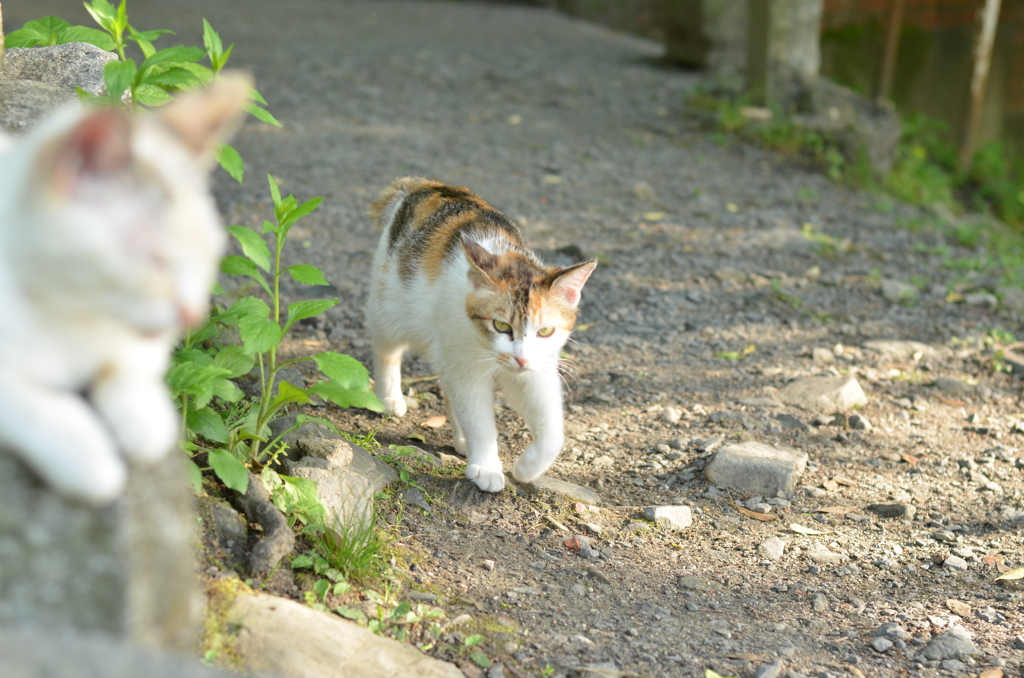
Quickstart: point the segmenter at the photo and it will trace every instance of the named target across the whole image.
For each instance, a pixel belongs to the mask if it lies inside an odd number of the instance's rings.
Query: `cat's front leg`
[[[513,476],[517,481],[528,483],[534,481],[550,468],[563,446],[564,442],[561,383],[555,365],[523,374],[503,376],[499,382],[508,404],[522,416],[531,432],[533,439],[511,469]]]
[[[453,425],[453,432],[457,435],[461,433],[467,459],[466,477],[484,491],[497,492],[504,488],[505,480],[501,462],[498,455],[497,434],[494,417],[493,400],[493,387],[489,378],[482,378],[477,375],[456,377],[445,379],[443,384]]]
[[[385,407],[385,413],[392,416],[401,417],[407,413],[407,407],[401,387],[401,364],[403,348],[388,346],[375,339],[374,344],[374,389],[377,396]]]
[[[170,400],[163,378],[167,366],[169,349],[166,340],[135,341],[119,352],[117,359],[104,367],[89,389],[89,398],[108,425],[125,457],[145,463],[150,463],[162,458],[177,446],[180,419]]]
[[[119,496],[126,482],[127,468],[117,452],[115,444],[97,414],[79,394],[49,388],[17,376],[12,371],[0,366],[0,446],[13,453],[46,482],[63,495],[97,505],[105,504]]]

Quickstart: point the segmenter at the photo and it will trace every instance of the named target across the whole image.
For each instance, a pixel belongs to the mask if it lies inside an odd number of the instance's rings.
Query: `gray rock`
[[[55,86],[27,80],[15,80],[0,82],[0,130],[14,136],[20,136],[56,109],[75,102],[75,97]]]
[[[968,569],[968,564],[964,559],[954,555],[950,555],[943,563],[943,567],[957,571],[964,571]]]
[[[1006,310],[1017,313],[1024,313],[1024,289],[1013,286],[1000,286],[995,290],[1000,297],[1000,307]]]
[[[869,420],[861,414],[853,414],[848,421],[851,428],[855,430],[866,431],[870,431],[873,427]]]
[[[841,564],[845,562],[849,559],[847,555],[831,551],[827,547],[820,543],[814,542],[807,550],[807,557],[813,562],[820,564]]]
[[[972,385],[968,384],[962,380],[946,376],[936,378],[932,385],[940,391],[948,394],[959,395],[964,395],[973,393],[975,389]]]
[[[193,550],[196,519],[180,456],[173,454],[150,468],[130,468],[125,494],[113,504],[100,509],[86,507],[65,499],[46,487],[12,455],[0,449],[0,613],[0,625],[54,627],[69,626],[84,631],[100,632],[158,649],[192,650],[198,627],[201,605],[195,583]]]
[[[995,295],[988,292],[976,292],[963,295],[966,305],[984,307],[993,310],[997,309],[999,305],[999,300]]]
[[[26,80],[43,83],[59,88],[74,99],[77,86],[93,95],[102,96],[107,94],[103,73],[106,64],[117,59],[117,55],[87,43],[74,42],[63,44],[30,48],[12,48],[5,51],[5,62],[0,70],[0,81]]]
[[[429,512],[431,510],[422,493],[418,488],[411,487],[405,489],[401,494],[403,500],[406,504],[419,507]]]
[[[691,575],[679,575],[676,582],[678,587],[685,590],[704,591],[709,591],[716,587],[707,579]]]
[[[662,420],[669,424],[674,424],[678,423],[682,416],[682,411],[674,407],[667,407],[662,411],[661,416]]]
[[[955,673],[964,673],[968,671],[968,665],[961,661],[956,659],[948,659],[941,662],[941,666],[944,670]]]
[[[257,675],[302,676],[306,678],[331,678],[341,675],[357,675],[363,678],[392,678],[396,676],[416,676],[420,678],[464,678],[462,672],[453,665],[428,657],[410,645],[377,635],[364,628],[332,615],[286,599],[261,594],[237,596],[227,612],[227,629],[236,633],[234,649],[244,670]]]
[[[893,647],[893,642],[884,637],[875,637],[870,642],[871,647],[878,653],[883,653]]]
[[[816,115],[812,124],[803,123],[802,126],[809,127],[820,134],[833,145],[839,148],[848,162],[854,162],[861,156],[865,157],[879,175],[884,175],[890,170],[896,158],[896,151],[902,132],[901,118],[890,106],[880,105],[846,87],[822,77],[818,79],[813,95],[813,105]]]
[[[645,518],[654,522],[660,526],[676,530],[682,530],[689,527],[692,523],[692,515],[690,507],[686,506],[649,506],[644,509],[643,513]]]
[[[258,399],[262,396],[262,386],[260,380],[260,369],[257,365],[247,374],[235,379],[236,383],[243,392],[251,398]],[[271,390],[272,394],[277,394],[281,383],[285,382],[300,388],[305,388],[305,380],[301,372],[294,368],[285,368],[278,371],[275,375]],[[289,417],[293,422],[295,417]]]
[[[322,469],[305,466],[294,467],[294,477],[311,480],[317,484],[317,495],[327,512],[327,525],[336,529],[367,527],[371,524],[373,515],[373,499],[376,491],[366,477],[347,468]]]
[[[916,509],[913,505],[904,503],[890,503],[888,504],[873,504],[866,507],[867,510],[881,517],[890,518],[903,518],[908,520],[913,518],[916,513]]]
[[[901,626],[894,622],[888,622],[883,624],[870,633],[870,638],[883,637],[895,640],[905,640],[911,637],[909,633]]]
[[[952,659],[966,655],[975,654],[979,652],[971,637],[970,633],[961,627],[956,626],[936,636],[922,651],[921,655],[930,660],[937,660]]]
[[[796,417],[792,415],[784,413],[776,414],[775,418],[780,424],[784,430],[808,430],[810,427],[805,423]]]
[[[353,445],[347,441],[308,436],[297,439],[296,444],[297,449],[306,456],[325,460],[328,468],[344,468],[351,464],[353,457]]]
[[[758,547],[758,551],[760,555],[771,560],[777,560],[782,557],[786,546],[786,542],[778,537],[773,536],[762,542]]]
[[[136,678],[141,675],[150,678],[228,678],[237,674],[224,672],[202,666],[198,660],[178,654],[162,654],[101,633],[84,633],[70,628],[38,627],[14,628],[0,626],[0,674],[8,678],[41,678],[45,677],[74,678]]]
[[[901,281],[893,279],[882,279],[881,284],[881,292],[883,297],[890,302],[912,305],[918,301],[918,290],[914,285]]]
[[[823,377],[813,376],[795,380],[783,388],[778,395],[783,402],[806,409],[815,410],[834,410],[845,411],[853,407],[867,404],[867,398],[858,381],[852,376]]]
[[[532,483],[520,485],[531,493],[547,493],[559,495],[595,506],[600,505],[600,496],[591,489],[547,476],[542,476]]]
[[[247,523],[240,513],[225,503],[205,496],[199,498],[197,502],[197,509],[201,519],[209,522],[213,530],[223,543],[229,540],[239,543],[244,543],[247,537]]]
[[[359,446],[351,445],[353,457],[351,462],[347,468],[351,471],[360,474],[372,484],[374,494],[381,491],[385,487],[399,479],[399,475],[392,467]]]
[[[705,476],[713,485],[747,491],[771,497],[794,488],[797,478],[805,468],[808,458],[806,453],[783,449],[756,442],[747,442],[723,447],[716,452],[704,471]]]
[[[814,594],[811,599],[811,606],[813,611],[818,612],[824,612],[828,610],[828,603],[826,595],[819,591]]]
[[[781,658],[778,658],[773,661],[762,665],[758,667],[754,675],[754,678],[777,678],[783,670],[783,662]]]
[[[915,354],[919,353],[923,356],[936,354],[933,348],[923,343],[911,341],[879,340],[872,340],[864,343],[863,347],[879,353],[884,359],[900,362],[911,360]]]

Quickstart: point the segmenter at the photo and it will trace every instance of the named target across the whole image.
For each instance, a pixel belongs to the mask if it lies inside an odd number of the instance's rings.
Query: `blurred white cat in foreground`
[[[119,496],[126,480],[127,467],[118,450],[131,462],[153,462],[175,448],[179,422],[163,382],[171,348],[183,327],[203,317],[226,237],[206,182],[217,145],[232,131],[250,94],[246,79],[232,76],[201,93],[188,95],[147,116],[109,109],[71,109],[58,112],[23,139],[9,144],[0,159],[0,352],[0,446],[16,454],[45,481],[67,496],[101,505]]]

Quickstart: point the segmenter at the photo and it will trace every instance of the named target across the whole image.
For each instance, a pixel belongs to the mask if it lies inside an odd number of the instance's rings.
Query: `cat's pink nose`
[[[178,309],[179,315],[179,322],[185,327],[195,327],[202,318],[202,315],[194,310],[184,305],[179,305]]]
[[[521,358],[517,356],[514,356],[515,361],[517,362],[520,367],[525,367],[529,361],[525,358]]]

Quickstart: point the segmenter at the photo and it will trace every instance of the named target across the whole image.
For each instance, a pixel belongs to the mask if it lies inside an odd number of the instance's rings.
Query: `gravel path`
[[[567,449],[551,474],[598,491],[605,509],[594,514],[561,500],[480,495],[442,478],[423,478],[433,512],[406,512],[407,544],[424,554],[414,582],[450,601],[449,616],[465,611],[490,624],[484,649],[510,675],[598,675],[601,667],[652,676],[697,676],[710,667],[723,675],[816,676],[976,675],[991,666],[1015,675],[1024,657],[1019,592],[991,579],[1023,561],[1018,419],[1021,389],[1016,378],[995,370],[985,338],[992,328],[1017,330],[1017,315],[946,300],[947,291],[982,292],[997,282],[976,269],[979,254],[946,241],[923,211],[837,186],[822,176],[745,144],[716,138],[683,97],[701,77],[657,66],[660,46],[533,8],[472,3],[291,1],[133,2],[129,14],[140,29],[173,27],[184,42],[199,43],[199,16],[206,16],[235,47],[234,65],[251,69],[284,130],[249,122],[235,144],[249,165],[244,188],[220,175],[216,191],[229,220],[256,226],[270,213],[263,176],[270,171],[301,200],[325,195],[324,207],[294,230],[289,257],[323,267],[343,302],[298,342],[370,356],[361,315],[374,236],[364,206],[395,176],[415,173],[470,188],[521,222],[529,242],[548,251],[572,245],[602,261],[585,292],[577,344],[568,347],[578,369],[571,393]],[[700,471],[717,444],[753,440],[807,451],[810,461],[795,490],[772,500],[710,489]],[[781,403],[779,392],[791,379],[822,373],[856,375],[869,398],[859,421]],[[430,381],[417,385],[429,398],[403,422],[389,422],[377,437],[387,444],[420,430],[426,449],[451,453],[449,430],[421,430],[415,424],[443,411]],[[84,23],[78,2],[5,2],[7,26],[50,12]],[[643,506],[684,503],[694,511],[694,525],[679,533],[641,521]],[[974,634],[973,647],[951,649],[932,640],[952,625]],[[523,426],[501,409],[504,447],[522,445]],[[907,519],[881,517],[865,508],[878,502],[914,505]],[[913,285],[916,305],[887,301],[880,288],[899,295],[891,280]],[[345,412],[336,417],[351,430],[367,431],[379,418]],[[449,634],[433,653],[458,659],[459,637]],[[590,559],[566,549],[576,533],[589,539]],[[782,517],[773,523],[751,519],[735,506]],[[810,537],[786,529],[794,522],[826,533]],[[429,376],[428,367],[416,362],[408,375]],[[870,343],[879,340],[915,341],[922,345]],[[481,673],[462,658],[468,676]]]

